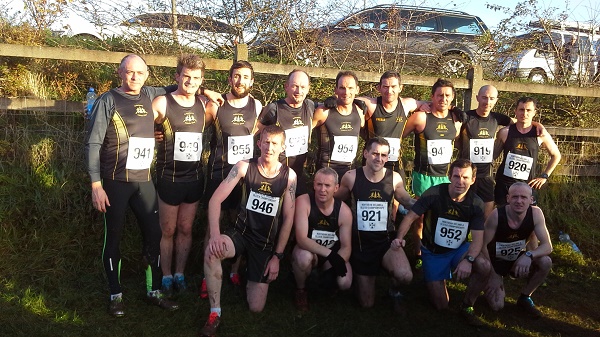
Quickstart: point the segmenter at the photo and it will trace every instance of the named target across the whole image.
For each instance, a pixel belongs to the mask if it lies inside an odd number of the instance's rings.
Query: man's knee
[[[397,268],[391,272],[393,277],[396,281],[397,282],[401,284],[408,284],[412,281],[413,275],[412,271],[409,266],[409,268]]]
[[[293,251],[292,256],[292,264],[294,265],[301,270],[308,270],[312,268],[312,266],[313,254],[310,252],[302,249],[297,246],[296,246]]]
[[[474,273],[479,274],[477,275],[485,276],[489,275],[490,272],[492,267],[491,264],[489,260],[485,258],[480,254],[475,260],[473,265],[474,269]]]
[[[535,262],[539,270],[545,272],[549,272],[552,267],[552,261],[550,257],[548,256],[545,256],[535,259]]]

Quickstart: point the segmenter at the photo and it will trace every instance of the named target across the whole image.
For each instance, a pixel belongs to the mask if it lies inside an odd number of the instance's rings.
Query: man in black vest
[[[152,109],[152,99],[167,92],[166,88],[158,88],[143,86],[149,75],[147,65],[141,57],[131,54],[122,59],[118,69],[118,74],[122,82],[121,86],[101,95],[93,106],[88,134],[85,142],[88,171],[91,177],[92,201],[95,208],[104,214],[105,236],[102,258],[108,280],[110,293],[109,314],[119,318],[125,315],[120,280],[121,257],[119,248],[125,222],[126,209],[130,206],[136,217],[143,234],[143,259],[146,266],[146,274],[147,302],[168,310],[177,310],[179,305],[166,299],[161,292],[161,271],[159,265],[161,231],[159,223],[156,191],[150,175],[150,167],[153,161],[155,144],[154,133],[154,121],[156,117]],[[173,91],[176,87],[170,87],[168,91]]]
[[[552,245],[546,225],[544,215],[540,208],[531,205],[532,201],[532,188],[523,182],[517,182],[510,186],[507,198],[507,204],[494,210],[485,222],[484,239],[484,246],[474,264],[484,266],[473,273],[463,301],[463,314],[469,323],[479,326],[480,320],[473,313],[473,305],[481,292],[485,290],[484,295],[490,307],[496,311],[504,308],[505,290],[503,281],[505,276],[509,275],[513,278],[528,278],[517,301],[517,305],[533,318],[539,318],[543,315],[540,310],[536,308],[531,298],[532,293],[544,282],[552,267],[552,261],[549,256],[552,251]]]

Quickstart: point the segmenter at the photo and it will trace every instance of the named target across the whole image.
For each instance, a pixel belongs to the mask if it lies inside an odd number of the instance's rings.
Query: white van
[[[502,65],[502,75],[528,79],[534,82],[542,83],[556,79],[571,81],[591,82],[596,76],[598,67],[598,51],[600,36],[600,32],[597,27],[595,28],[579,23],[569,23],[565,22],[550,25],[545,21],[542,29],[542,23],[536,22],[529,24],[535,28],[532,32],[516,36],[511,47],[519,52],[513,55],[499,58]]]

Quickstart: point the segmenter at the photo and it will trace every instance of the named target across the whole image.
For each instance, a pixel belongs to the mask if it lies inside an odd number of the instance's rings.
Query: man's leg
[[[173,242],[176,229],[179,206],[170,205],[165,202],[159,197],[158,199],[160,224],[162,233],[160,244],[160,249],[161,253],[160,258],[161,268],[163,276],[162,287],[163,292],[169,297],[172,293],[172,272]]]
[[[468,307],[472,307],[474,304],[477,298],[485,288],[490,274],[491,265],[488,259],[481,254],[478,256],[473,264],[473,271],[470,276],[468,286],[466,290],[464,299],[463,304]]]
[[[306,285],[306,280],[310,274],[312,269],[316,264],[316,258],[315,254],[300,248],[296,245],[292,252],[292,268],[296,282],[297,289],[304,289]]]
[[[530,296],[544,281],[549,273],[552,267],[552,259],[548,256],[542,256],[544,257],[535,258],[533,261],[533,266],[534,270],[530,271],[530,276],[527,283],[522,289],[522,294]]]
[[[306,280],[310,274],[313,267],[316,266],[317,260],[316,255],[303,249],[296,245],[292,252],[292,268],[296,282],[295,301],[295,305],[298,310],[303,311],[309,310],[308,301],[308,295],[306,289]]]
[[[403,249],[396,250],[388,249],[384,256],[382,261],[382,265],[390,274],[393,278],[394,286],[405,285],[409,284],[412,280],[413,276],[411,268],[405,253]]]
[[[247,294],[247,299],[249,306],[250,311],[256,313],[261,312],[264,308],[266,301],[268,292],[269,284],[267,283],[261,283],[252,281],[248,281],[246,286]]]
[[[446,286],[446,280],[442,280],[440,281],[436,281],[426,282],[426,284],[430,297],[431,302],[437,310],[442,310],[448,308],[449,301],[449,297]]]
[[[177,223],[176,250],[176,261],[175,272],[183,275],[192,243],[192,228],[199,202],[193,203],[182,203],[179,208]]]
[[[221,308],[220,297],[222,282],[222,268],[221,259],[211,254],[209,245],[206,246],[204,257],[204,271],[211,309]],[[225,258],[232,258],[235,254],[235,248],[233,242],[229,236],[225,235],[220,235],[225,241],[226,249]]]
[[[493,270],[490,272],[484,295],[489,305],[492,310],[497,311],[501,310],[504,306],[505,302],[505,291],[503,283],[503,277],[498,274]]]
[[[362,275],[356,274],[354,278],[356,282],[357,288],[356,290],[359,303],[363,308],[369,308],[374,306],[375,300],[375,286],[376,276],[372,276]]]

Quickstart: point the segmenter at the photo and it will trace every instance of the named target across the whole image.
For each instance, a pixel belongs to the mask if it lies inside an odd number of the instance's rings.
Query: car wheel
[[[531,71],[528,77],[528,78],[531,82],[538,83],[546,83],[547,81],[547,77],[546,73],[542,70],[538,69],[535,69]]]
[[[458,54],[450,54],[442,56],[440,63],[440,72],[446,77],[465,77],[469,66],[470,65],[470,61],[462,55]]]

